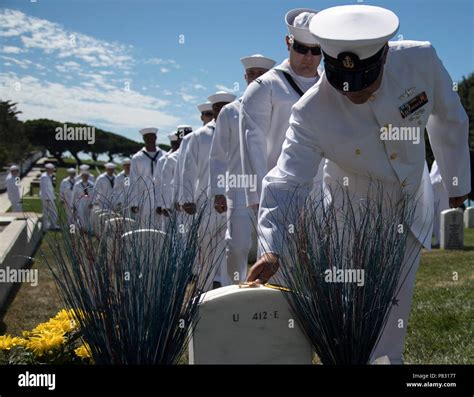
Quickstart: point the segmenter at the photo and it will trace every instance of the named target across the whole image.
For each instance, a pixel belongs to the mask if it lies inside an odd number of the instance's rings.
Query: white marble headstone
[[[107,234],[116,234],[121,233],[117,236],[120,237],[125,233],[133,230],[136,226],[136,221],[130,218],[120,217],[116,217],[105,220],[104,233]]]
[[[105,221],[105,224],[102,230],[100,235],[101,241],[104,241],[107,247],[108,255],[112,258],[117,254],[121,239],[123,234],[127,232],[131,231],[136,227],[136,223],[133,219],[129,218],[119,217],[114,217],[116,218],[111,218]]]
[[[440,249],[462,249],[463,247],[464,234],[463,213],[461,209],[449,209],[441,212],[440,233],[441,231],[440,240]]]
[[[100,236],[102,234],[106,221],[113,218],[117,216],[116,214],[107,210],[103,210],[98,216],[97,218],[97,222],[96,222],[92,225],[93,227],[93,231],[96,236]]]
[[[137,229],[125,233],[121,236],[125,249],[134,254],[139,254],[143,260],[147,260],[149,258],[155,258],[159,256],[166,233],[155,229]]]
[[[94,234],[96,234],[96,230],[98,230],[99,215],[106,212],[105,210],[95,207],[90,211],[90,222],[92,226],[92,231],[93,229]]]
[[[240,288],[236,284],[207,292],[201,299],[199,314],[199,321],[190,340],[189,347],[189,364],[312,364],[312,351],[310,343],[299,327],[284,296],[285,292],[262,286],[255,288]]]
[[[469,207],[465,209],[464,214],[464,227],[467,228],[474,228],[474,207]]]

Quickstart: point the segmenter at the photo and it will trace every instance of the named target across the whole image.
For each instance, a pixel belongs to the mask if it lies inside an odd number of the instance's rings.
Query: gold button
[[[391,161],[392,160],[395,160],[397,158],[397,154],[396,153],[392,153],[390,156]]]
[[[361,150],[360,149],[356,149],[355,152],[356,155],[360,155],[361,154]]]
[[[369,98],[370,101],[373,101],[377,98],[373,95],[371,95]]]

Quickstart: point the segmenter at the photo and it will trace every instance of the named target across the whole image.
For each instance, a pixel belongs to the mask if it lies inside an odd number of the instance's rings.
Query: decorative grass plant
[[[397,285],[401,276],[407,238],[414,214],[414,201],[402,193],[388,196],[380,183],[372,183],[365,197],[354,198],[344,186],[317,199],[306,199],[301,211],[294,211],[302,206],[292,205],[302,198],[294,192],[287,194],[288,212],[284,224],[291,227],[279,240],[281,256],[279,274],[291,292],[286,295],[297,318],[323,364],[367,364],[381,332],[387,322],[389,310],[397,293]]]
[[[99,235],[92,235],[66,224],[62,215],[62,232],[54,235],[49,241],[57,271],[50,266],[65,306],[80,314],[76,319],[82,337],[88,344],[94,362],[98,364],[174,364],[178,362],[186,346],[190,333],[197,321],[199,296],[204,286],[214,270],[213,259],[201,256],[200,247],[206,224],[203,220],[207,207],[202,205],[193,216],[174,211],[167,219],[165,232],[159,230],[161,223],[149,221],[147,230],[134,231],[126,216],[131,212],[123,210],[112,223],[101,226]]]

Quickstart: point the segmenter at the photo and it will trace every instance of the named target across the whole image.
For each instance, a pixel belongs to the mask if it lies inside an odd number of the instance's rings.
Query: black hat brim
[[[332,86],[338,90],[346,92],[355,92],[360,91],[370,86],[376,81],[380,74],[383,63],[381,62],[372,67],[363,70],[355,71],[344,70],[336,68],[333,66],[325,63],[325,71],[327,79]]]

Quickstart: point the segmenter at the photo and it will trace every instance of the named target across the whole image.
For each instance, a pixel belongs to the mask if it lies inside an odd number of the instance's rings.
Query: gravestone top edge
[[[247,293],[250,291],[256,293],[263,293],[261,292],[270,293],[275,293],[273,294],[283,293],[280,290],[273,288],[266,287],[262,285],[258,285],[257,287],[249,288],[242,288],[237,285],[231,285],[212,290],[207,292],[202,295],[201,299],[201,303],[211,301],[225,296],[228,297],[228,296],[243,293]]]
[[[462,215],[463,211],[463,210],[459,208],[452,208],[448,209],[441,211],[441,214],[451,213],[458,212],[456,213],[461,213]]]
[[[154,233],[166,236],[166,233],[160,230],[154,229],[135,229],[137,230],[132,230],[125,233],[120,237],[122,238],[127,237],[133,234],[133,235],[141,233]]]

